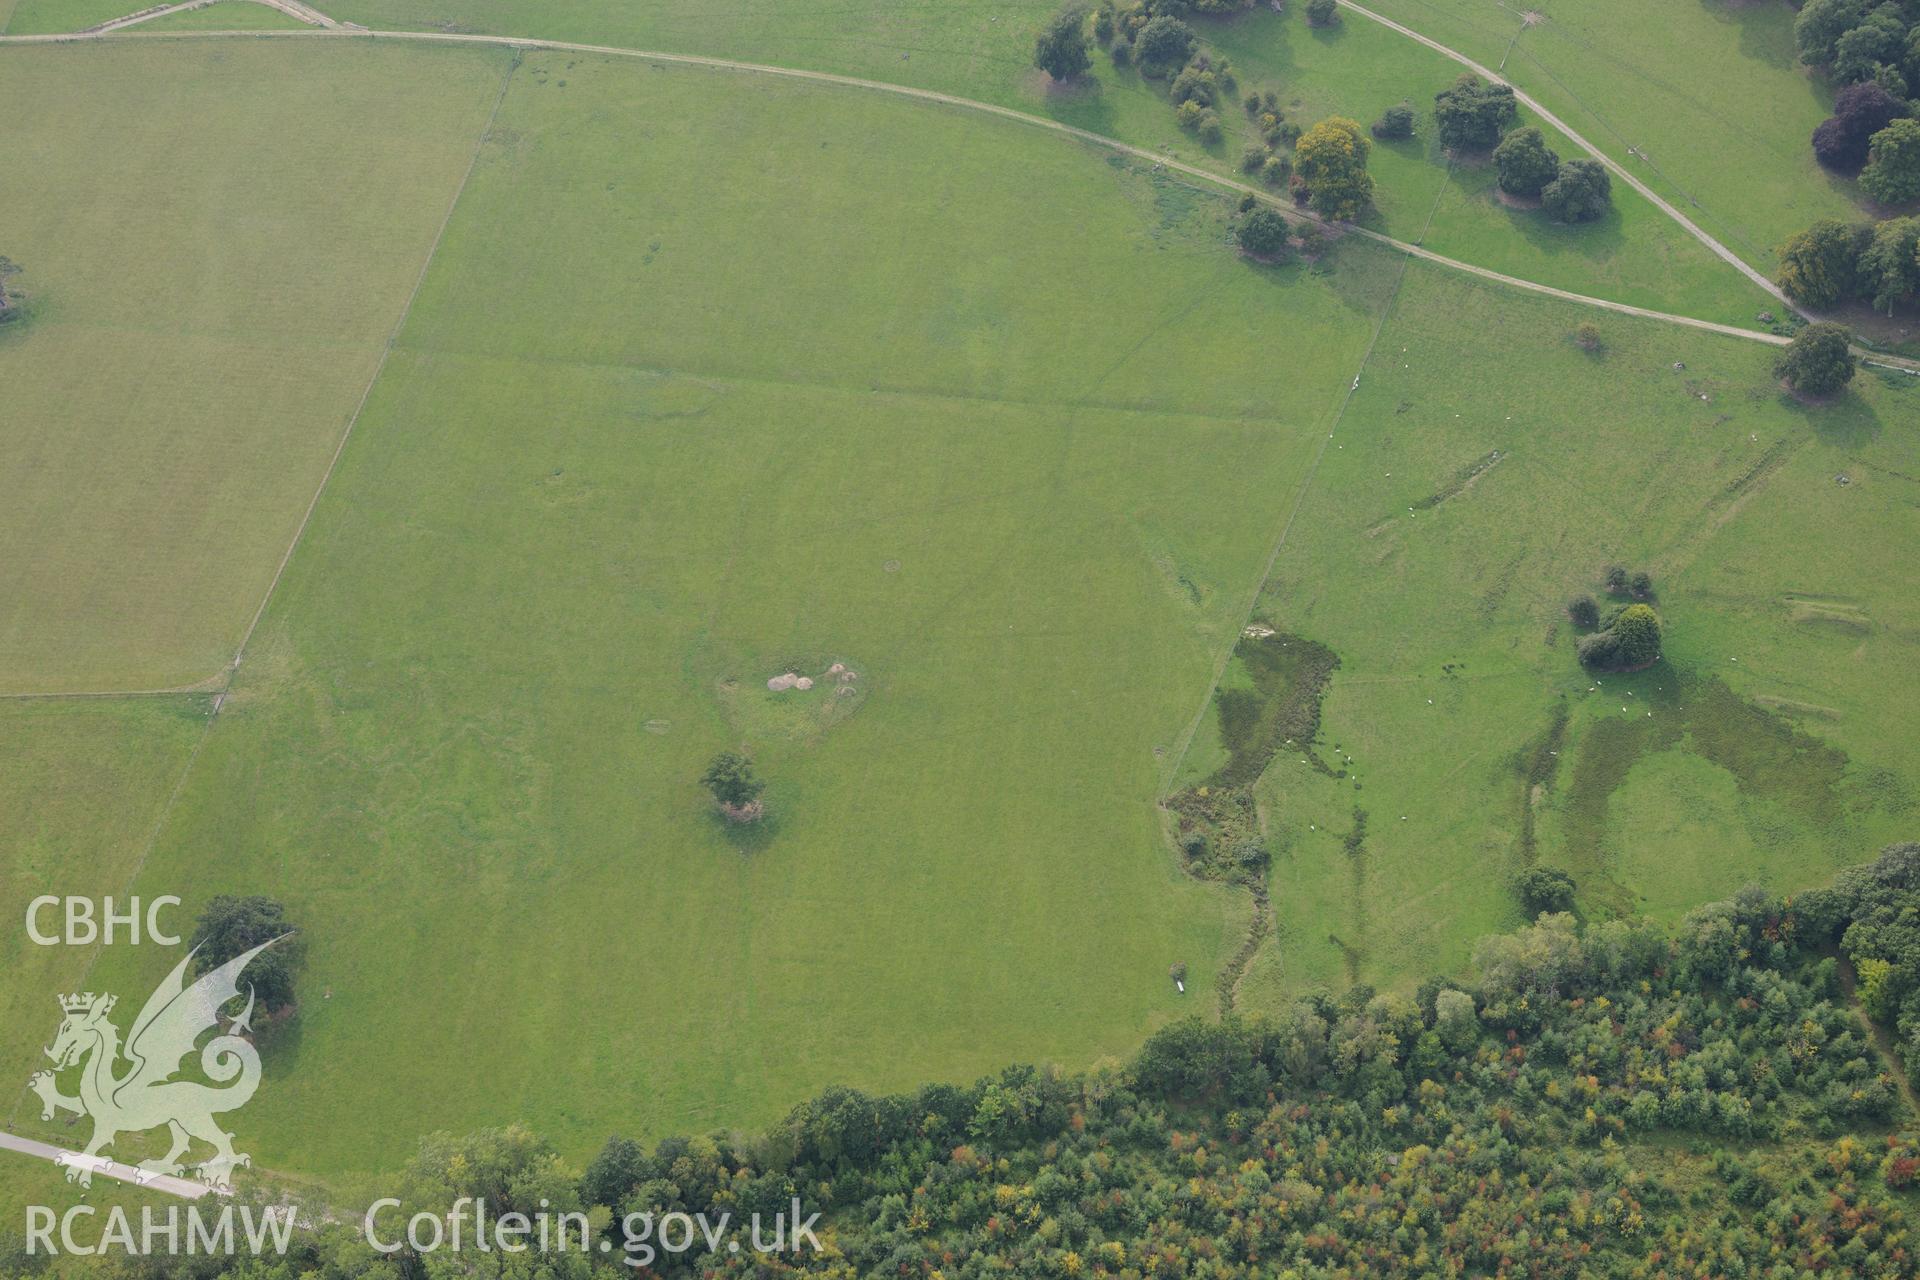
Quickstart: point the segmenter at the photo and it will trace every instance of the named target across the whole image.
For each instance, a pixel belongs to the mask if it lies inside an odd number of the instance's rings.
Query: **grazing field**
[[[25,319],[0,329],[0,384],[6,387],[7,429],[0,453],[0,693],[176,687],[214,678],[231,657],[371,376],[468,163],[507,64],[504,51],[189,40],[0,49],[0,172],[34,176],[0,186],[0,225],[28,296]]]
[[[1407,98],[1423,113],[1419,139],[1377,146],[1372,160],[1379,193],[1366,225],[1467,261],[1578,292],[1745,325],[1772,301],[1722,264],[1691,236],[1622,184],[1614,193],[1615,211],[1594,225],[1558,226],[1536,209],[1510,208],[1494,194],[1492,168],[1483,160],[1450,167],[1433,137],[1431,98],[1460,72],[1456,63],[1392,31],[1353,16],[1328,31],[1310,29],[1298,5],[1278,14],[1262,7],[1229,21],[1194,19],[1199,34],[1234,62],[1242,88],[1275,88],[1291,118],[1304,124],[1335,113],[1372,121],[1388,106]],[[347,0],[327,12],[374,27],[512,34],[717,56],[839,73],[948,92],[1029,111],[1233,175],[1253,130],[1235,103],[1223,104],[1224,141],[1208,146],[1176,127],[1164,84],[1098,57],[1092,75],[1076,86],[1052,86],[1031,64],[1032,33],[1056,6],[1049,3],[980,7],[937,3],[831,10],[781,0],[768,6],[567,3],[530,5],[513,0]],[[1557,134],[1549,139],[1563,157],[1581,153]],[[26,4],[67,5],[75,0],[22,0]]]
[[[1371,7],[1491,66],[1504,62],[1505,74],[1755,266],[1771,273],[1781,240],[1821,217],[1858,218],[1856,183],[1825,172],[1814,159],[1808,137],[1831,108],[1832,92],[1798,61],[1791,31],[1796,10],[1784,0],[1694,0],[1673,6],[1649,0],[1557,0],[1535,7],[1546,20],[1525,26],[1518,10],[1486,0],[1384,0]]]
[[[1521,922],[1507,880],[1533,863],[1571,871],[1585,915],[1677,914],[1754,879],[1789,892],[1912,832],[1920,779],[1912,574],[1920,380],[1867,374],[1826,406],[1782,394],[1766,347],[1492,287],[1349,235],[1283,268],[1235,252],[1232,197],[1143,161],[982,112],[862,89],[627,58],[360,39],[212,38],[239,13],[227,3],[173,20],[174,38],[0,48],[0,174],[0,250],[25,265],[26,318],[1,330],[0,693],[193,687],[212,696],[0,702],[0,915],[45,892],[273,895],[304,931],[300,1018],[272,1035],[247,1142],[264,1167],[340,1186],[403,1162],[423,1132],[526,1121],[581,1160],[607,1135],[758,1127],[831,1082],[878,1090],[972,1077],[1017,1059],[1089,1065],[1182,1014],[1461,971],[1475,938]],[[1608,219],[1574,230],[1497,201],[1486,164],[1450,163],[1432,140],[1431,97],[1456,71],[1440,55],[1354,16],[1330,32],[1264,9],[1203,32],[1297,121],[1416,104],[1421,137],[1376,148],[1377,229],[1553,286],[1743,323],[1765,299],[1623,186]],[[1236,172],[1245,115],[1209,150],[1176,129],[1163,89],[1102,61],[1090,83],[1052,91],[1028,65],[1041,5],[736,6],[509,0],[347,0],[329,13],[365,24],[511,32],[807,66],[982,98]],[[1250,787],[1277,929],[1261,941],[1247,894],[1188,877],[1167,838],[1169,788]],[[80,981],[136,1001],[178,957],[160,948],[48,953],[0,937],[0,1011],[24,1028],[0,1071],[24,1073],[53,990]],[[1651,572],[1667,630],[1663,662],[1634,676],[1586,676],[1565,605],[1615,563]],[[769,784],[764,822],[729,826],[697,781],[723,749],[745,750]],[[1703,201],[1749,242],[1794,210],[1730,167]],[[18,0],[16,33],[98,22],[95,0]],[[1486,59],[1495,17],[1446,0],[1432,11]],[[1515,49],[1601,35],[1554,10]],[[1802,124],[1772,120],[1738,154],[1759,159]],[[1763,48],[1778,22],[1739,9]]]
[[[1183,878],[1164,846],[1154,804],[1160,778],[1361,359],[1401,260],[1355,242],[1315,268],[1258,269],[1226,247],[1228,202],[1031,128],[858,92],[617,60],[531,54],[519,69],[399,344],[140,883],[149,890],[274,892],[308,931],[301,1033],[249,1114],[263,1162],[325,1175],[393,1165],[421,1130],[527,1119],[581,1155],[614,1125],[648,1132],[763,1122],[831,1080],[878,1088],[969,1076],[1020,1056],[1082,1062],[1128,1051],[1157,1022],[1212,1003],[1211,976],[1246,924],[1236,896]],[[767,826],[730,832],[695,783],[714,751],[744,742],[771,785]],[[839,661],[858,672],[850,715],[768,694],[768,677]],[[101,984],[136,988],[163,956],[110,955]],[[1186,997],[1167,978],[1177,960],[1192,966]]]
[[[1775,390],[1763,348],[1652,323],[1602,318],[1603,348],[1589,355],[1569,338],[1580,314],[1550,301],[1515,297],[1413,266],[1257,611],[1280,630],[1329,646],[1340,659],[1324,702],[1317,753],[1348,776],[1331,777],[1282,750],[1260,788],[1277,857],[1272,881],[1279,936],[1257,961],[1242,997],[1358,979],[1385,985],[1462,964],[1474,939],[1521,919],[1504,880],[1531,861],[1567,867],[1580,884],[1584,911],[1671,915],[1753,880],[1791,892],[1912,831],[1920,758],[1909,730],[1920,704],[1910,680],[1920,620],[1898,564],[1914,537],[1920,385],[1864,375],[1841,403],[1811,410]],[[1600,589],[1604,565],[1648,569],[1668,631],[1664,662],[1641,674],[1591,678],[1576,664],[1566,599]],[[1365,809],[1364,839],[1349,845],[1356,809]]]
[[[1336,27],[1317,31],[1308,25],[1301,5],[1276,14],[1263,6],[1231,23],[1202,25],[1203,33],[1229,57],[1245,87],[1276,88],[1291,120],[1307,123],[1336,113],[1371,123],[1388,107],[1407,100],[1419,116],[1415,139],[1376,143],[1369,164],[1378,185],[1376,208],[1364,224],[1445,255],[1576,292],[1750,327],[1757,312],[1775,303],[1722,263],[1680,226],[1623,184],[1615,183],[1612,212],[1592,224],[1557,224],[1538,209],[1505,204],[1496,192],[1494,167],[1486,157],[1468,157],[1451,166],[1436,136],[1432,99],[1461,73],[1459,65],[1399,34],[1350,14]],[[1233,107],[1223,116],[1233,136],[1215,151],[1222,161],[1238,161],[1244,143],[1254,140],[1245,112]],[[1543,127],[1549,145],[1564,159],[1586,154],[1549,127]],[[1523,110],[1519,125],[1540,124]]]

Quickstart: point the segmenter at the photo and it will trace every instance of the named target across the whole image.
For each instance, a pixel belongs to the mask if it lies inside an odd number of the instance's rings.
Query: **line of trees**
[[[650,1266],[660,1276],[936,1276],[949,1280],[1094,1280],[1490,1276],[1561,1278],[1904,1276],[1914,1272],[1912,1196],[1920,1148],[1894,1074],[1850,1009],[1836,945],[1858,971],[1860,999],[1920,1058],[1920,846],[1906,845],[1822,889],[1785,899],[1755,888],[1695,911],[1676,927],[1545,914],[1527,929],[1482,940],[1468,974],[1393,996],[1364,987],[1302,999],[1259,1019],[1180,1020],[1155,1034],[1132,1061],[1073,1074],[1022,1064],[966,1085],[936,1084],[889,1097],[830,1087],[763,1133],[609,1140],[582,1171],[522,1127],[426,1139],[393,1192],[403,1202],[390,1221],[479,1197],[487,1215],[583,1212],[609,1250],[566,1254],[375,1255],[350,1219],[299,1235],[292,1255],[242,1264],[247,1280],[426,1280],[478,1265],[504,1280],[623,1275],[628,1215],[772,1216],[799,1202],[821,1215],[819,1253],[658,1252]],[[205,1280],[233,1269],[225,1259],[163,1257],[98,1264],[104,1275]]]
[[[1795,40],[1802,62],[1822,69],[1841,86],[1871,85],[1891,100],[1903,102],[1920,89],[1920,40],[1912,11],[1895,2],[1872,3],[1868,0],[1807,0],[1794,21]],[[1816,131],[1815,146],[1818,151],[1821,137]]]
[[[1532,125],[1509,132],[1518,118],[1517,102],[1512,87],[1488,82],[1469,72],[1435,98],[1436,125],[1442,144],[1457,153],[1491,152],[1501,190],[1517,197],[1540,200],[1542,208],[1557,221],[1575,223],[1603,218],[1611,207],[1611,175],[1599,161],[1583,157],[1563,161],[1547,144],[1543,133]]]
[[[1780,263],[1777,281],[1791,299],[1817,311],[1857,300],[1891,316],[1896,307],[1920,299],[1920,215],[1875,222],[1848,223],[1824,218],[1791,237],[1778,248]]]
[[[1915,119],[1914,105],[1874,81],[1847,85],[1836,96],[1834,113],[1813,130],[1812,143],[1816,157],[1825,167],[1850,176],[1857,174],[1862,190],[1883,205],[1903,205],[1920,198],[1920,119]]]

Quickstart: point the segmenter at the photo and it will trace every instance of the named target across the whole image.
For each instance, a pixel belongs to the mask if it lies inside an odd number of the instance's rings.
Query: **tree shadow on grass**
[[[1748,0],[1702,0],[1702,7],[1719,22],[1739,28],[1741,54],[1758,62],[1778,69],[1793,70],[1800,66],[1792,38],[1792,9]]]
[[[1330,46],[1345,40],[1348,36],[1347,23],[1342,19],[1324,26],[1315,26],[1309,23],[1307,29],[1310,37],[1320,44]]]
[[[1480,191],[1463,191],[1468,197],[1491,205],[1503,215],[1508,226],[1536,249],[1549,256],[1576,256],[1591,262],[1601,262],[1612,258],[1627,245],[1622,216],[1617,207],[1611,207],[1603,217],[1587,222],[1573,224],[1557,222],[1541,208],[1508,205],[1499,200],[1491,179]]]
[[[1850,386],[1832,396],[1818,400],[1803,398],[1783,389],[1778,394],[1778,402],[1824,444],[1848,450],[1863,449],[1877,440],[1883,432],[1883,424],[1874,406]],[[1870,370],[1861,370],[1854,375],[1856,384],[1863,378],[1877,376]]]
[[[1107,136],[1114,136],[1115,111],[1107,92],[1107,87],[1095,73],[1089,72],[1063,84],[1050,81],[1040,72],[1042,113],[1054,121]],[[1129,69],[1114,69],[1113,74],[1138,80],[1138,76]]]
[[[749,822],[732,821],[716,810],[710,816],[711,823],[733,849],[744,857],[751,857],[765,851],[778,835],[781,823],[779,815],[770,809],[756,820]]]
[[[261,1057],[273,1075],[291,1075],[297,1070],[301,1054],[304,1031],[304,1019],[298,1011],[293,1017],[264,1025],[257,1039]],[[311,1002],[314,997],[308,992],[302,999],[303,1006]]]

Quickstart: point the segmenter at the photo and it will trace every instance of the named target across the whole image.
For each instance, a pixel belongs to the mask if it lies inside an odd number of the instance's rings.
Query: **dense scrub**
[[[546,1148],[520,1130],[428,1142],[409,1176],[410,1206],[483,1193],[495,1209],[590,1205],[617,1243],[623,1214],[779,1212],[795,1197],[824,1212],[823,1250],[776,1260],[690,1252],[654,1260],[665,1273],[1021,1277],[1481,1276],[1680,1277],[1906,1276],[1914,1273],[1910,1190],[1920,1146],[1886,1126],[1907,1122],[1896,1081],[1844,996],[1833,941],[1887,966],[1862,983],[1896,1015],[1912,1052],[1920,847],[1903,846],[1829,889],[1784,902],[1756,889],[1696,911],[1674,932],[1636,921],[1580,926],[1567,914],[1483,943],[1461,988],[1431,981],[1410,999],[1355,990],[1303,1001],[1269,1019],[1179,1022],[1154,1036],[1132,1063],[1073,1075],[1022,1065],[968,1087],[929,1085],[913,1095],[876,1098],[832,1088],[762,1136],[610,1142],[576,1183]],[[406,1253],[380,1260],[330,1226],[278,1275],[437,1274]],[[539,1263],[550,1275],[613,1265],[594,1254]]]

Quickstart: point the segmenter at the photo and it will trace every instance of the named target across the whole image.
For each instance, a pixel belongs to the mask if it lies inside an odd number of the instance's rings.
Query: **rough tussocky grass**
[[[1319,749],[1354,772],[1333,780],[1282,752],[1262,787],[1278,848],[1272,890],[1282,929],[1249,980],[1252,996],[1357,978],[1383,985],[1462,964],[1475,938],[1519,921],[1504,880],[1531,857],[1572,870],[1587,911],[1674,914],[1754,880],[1790,892],[1911,831],[1920,767],[1909,725],[1920,706],[1912,670],[1916,617],[1897,560],[1916,532],[1912,498],[1920,385],[1865,374],[1837,404],[1810,409],[1777,392],[1763,349],[1636,320],[1601,321],[1602,351],[1588,355],[1571,338],[1579,313],[1555,303],[1506,295],[1413,267],[1262,603],[1275,625],[1330,646],[1342,659],[1324,705]],[[1646,673],[1593,679],[1577,667],[1565,600],[1599,587],[1609,561],[1651,571],[1669,630],[1663,662]],[[1370,814],[1362,849],[1346,847],[1354,806]]]

